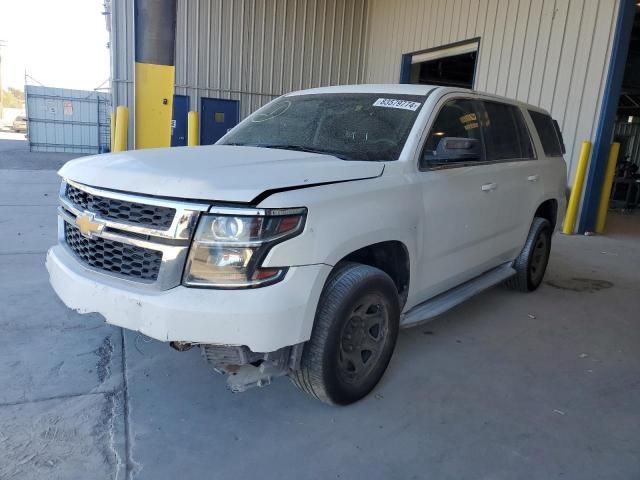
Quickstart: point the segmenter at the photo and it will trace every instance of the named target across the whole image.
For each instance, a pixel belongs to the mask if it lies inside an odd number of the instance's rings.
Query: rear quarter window
[[[562,156],[564,152],[563,143],[560,136],[559,128],[554,122],[550,115],[535,111],[529,110],[529,113],[541,142],[544,152],[546,156],[557,157]]]

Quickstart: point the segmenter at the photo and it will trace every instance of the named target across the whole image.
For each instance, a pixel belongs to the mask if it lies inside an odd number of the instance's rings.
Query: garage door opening
[[[600,231],[605,234],[622,235],[640,238],[640,58],[640,3],[631,5],[625,5],[620,11],[617,25],[615,54],[610,69],[599,128],[594,143],[592,156],[589,166],[589,175],[585,190],[585,198],[580,222],[579,231]],[[620,144],[615,159],[615,165],[611,170],[612,175],[605,183],[605,174],[613,142]]]
[[[422,84],[468,88],[473,88],[476,70],[479,45],[479,39],[473,39],[468,41],[460,42],[444,46],[403,55],[401,74],[401,83]]]
[[[613,141],[620,144],[615,175],[610,196],[609,206],[610,210],[609,227],[615,227],[623,220],[625,225],[619,225],[624,231],[633,230],[636,234],[640,233],[640,81],[640,17],[636,8],[623,78],[620,99],[619,97]]]

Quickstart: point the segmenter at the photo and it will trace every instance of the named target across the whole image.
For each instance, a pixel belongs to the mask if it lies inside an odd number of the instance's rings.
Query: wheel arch
[[[346,262],[353,262],[367,265],[378,268],[388,274],[396,286],[398,292],[401,308],[405,304],[408,296],[411,272],[409,250],[405,244],[398,240],[390,240],[364,246],[345,255],[338,261],[334,267],[336,269]]]
[[[534,214],[534,218],[538,217],[547,219],[551,223],[552,227],[552,231],[555,230],[558,218],[558,201],[552,197],[541,202],[537,208]]]

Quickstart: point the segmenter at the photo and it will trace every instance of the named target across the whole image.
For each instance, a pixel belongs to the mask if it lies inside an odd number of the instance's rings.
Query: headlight
[[[227,208],[215,210],[201,217],[193,240],[184,274],[183,285],[190,286],[221,288],[247,288],[267,285],[281,280],[286,272],[286,268],[261,268],[261,263],[271,247],[277,243],[295,236],[303,231],[307,208],[284,209],[248,210]]]

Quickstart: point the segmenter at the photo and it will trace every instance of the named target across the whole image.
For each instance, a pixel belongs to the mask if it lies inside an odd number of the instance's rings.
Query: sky
[[[2,48],[2,80],[3,88],[12,87],[23,88],[25,70],[32,77],[46,86],[92,90],[109,78],[109,65],[108,34],[105,21],[103,0],[0,0],[0,40],[6,41],[6,46]]]

